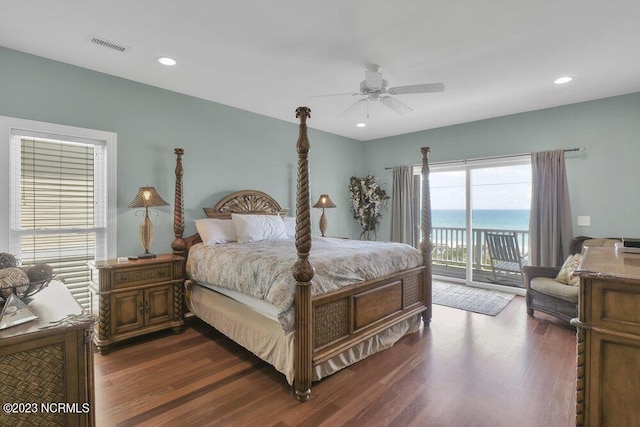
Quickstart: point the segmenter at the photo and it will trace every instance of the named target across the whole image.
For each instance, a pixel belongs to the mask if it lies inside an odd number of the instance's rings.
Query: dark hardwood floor
[[[435,305],[432,325],[404,338],[394,346],[314,384],[311,400],[305,403],[295,401],[283,375],[197,319],[191,319],[183,334],[160,333],[135,342],[116,347],[107,355],[95,354],[96,418],[98,426],[204,426],[208,425],[269,426],[519,426],[553,427],[575,425],[575,332],[551,317],[536,313],[536,318],[527,317],[523,297],[516,297],[496,318]]]

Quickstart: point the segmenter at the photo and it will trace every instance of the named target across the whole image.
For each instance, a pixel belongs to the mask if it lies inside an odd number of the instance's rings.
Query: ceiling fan
[[[443,83],[432,83],[392,87],[388,87],[388,81],[383,79],[380,65],[373,64],[368,66],[365,72],[365,79],[360,84],[360,92],[354,93],[344,93],[320,96],[342,96],[346,95],[357,96],[366,96],[344,110],[340,115],[345,115],[357,109],[361,104],[366,103],[367,109],[367,119],[369,116],[369,102],[378,102],[389,108],[399,114],[404,115],[414,110],[396,98],[390,95],[398,95],[424,93],[440,92],[444,91],[445,87]]]

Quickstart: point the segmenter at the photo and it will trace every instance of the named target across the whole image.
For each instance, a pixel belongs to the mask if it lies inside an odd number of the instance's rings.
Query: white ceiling
[[[454,124],[640,91],[640,1],[636,0],[395,0],[318,0],[314,1],[262,0],[113,0],[100,2],[87,0],[3,0],[0,6],[0,45],[40,56],[232,106],[271,117],[296,123],[294,109],[305,104],[313,110],[308,126],[362,141]],[[441,93],[396,96],[415,110],[402,117],[380,104],[372,105],[366,128],[356,128],[354,123],[365,120],[365,108],[345,117],[338,114],[360,97],[313,97],[317,95],[358,91],[367,64],[379,64],[391,87],[443,81],[447,89]],[[130,48],[125,54],[88,42],[91,34]],[[156,57],[171,56],[179,62],[171,68],[157,64]],[[575,79],[566,85],[553,85],[553,80],[567,74]]]

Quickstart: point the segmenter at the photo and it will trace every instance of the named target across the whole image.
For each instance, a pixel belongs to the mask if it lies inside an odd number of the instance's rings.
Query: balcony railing
[[[434,247],[432,255],[434,274],[458,278],[464,278],[466,273],[466,266],[468,253],[467,247],[467,233],[465,228],[433,227],[432,236]],[[488,250],[485,241],[486,232],[499,233],[516,233],[516,237],[521,254],[524,256],[528,250],[528,230],[486,229],[472,229],[472,261],[473,279],[477,281],[490,282],[494,281]],[[502,284],[521,286],[521,278],[514,278],[513,282],[509,280]]]

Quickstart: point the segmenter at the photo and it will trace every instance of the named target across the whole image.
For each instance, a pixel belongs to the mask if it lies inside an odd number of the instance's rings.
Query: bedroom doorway
[[[505,286],[522,287],[521,275],[495,275],[492,269],[486,239],[487,233],[515,235],[521,256],[525,256],[528,249],[528,235],[531,192],[531,169],[529,156],[514,157],[450,163],[433,165],[430,177],[434,251],[432,255],[434,274],[445,279],[488,287]]]

